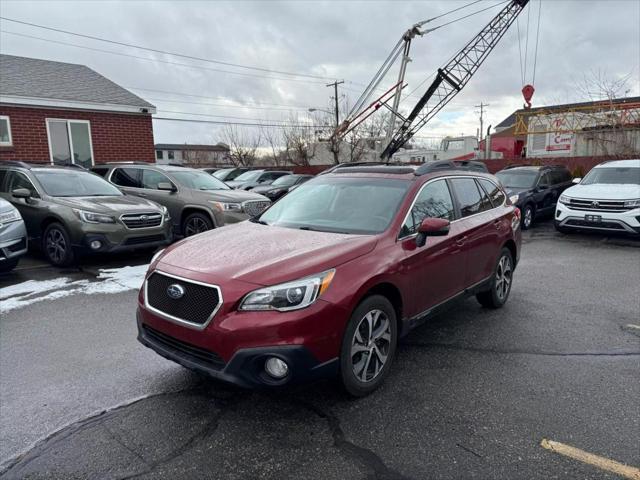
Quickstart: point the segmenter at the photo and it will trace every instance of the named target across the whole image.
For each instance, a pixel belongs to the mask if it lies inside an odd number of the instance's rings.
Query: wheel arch
[[[207,209],[203,207],[195,205],[187,205],[182,209],[180,219],[180,227],[182,228],[183,224],[185,220],[190,214],[195,213],[201,213],[206,215],[210,219],[215,229],[218,225],[214,215]]]
[[[393,283],[387,280],[382,280],[369,284],[363,287],[357,296],[357,301],[353,304],[352,312],[367,298],[374,295],[379,295],[383,296],[389,300],[393,307],[396,315],[396,321],[398,336],[402,336],[403,332],[403,324],[402,320],[403,316],[404,303],[402,295],[399,288]]]
[[[503,248],[507,248],[510,252],[515,266],[517,262],[517,255],[518,251],[517,250],[517,246],[514,240],[513,239],[509,239],[503,244]]]

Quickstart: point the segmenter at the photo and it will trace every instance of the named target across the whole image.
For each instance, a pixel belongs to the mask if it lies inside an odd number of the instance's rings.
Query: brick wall
[[[0,105],[0,115],[8,115],[10,119],[13,147],[0,147],[0,160],[16,160],[37,163],[50,163],[50,157],[46,126],[46,118],[74,120],[88,120],[90,124],[94,159],[95,164],[113,161],[127,161],[131,160],[153,162],[155,161],[154,141],[151,115],[62,110],[38,108],[16,107]]]

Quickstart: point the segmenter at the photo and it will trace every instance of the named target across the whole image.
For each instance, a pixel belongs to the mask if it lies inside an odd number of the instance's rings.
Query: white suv
[[[615,231],[640,234],[640,159],[605,162],[596,166],[576,185],[564,191],[558,202],[555,215],[555,225],[557,230],[565,233],[573,229],[581,229]]]

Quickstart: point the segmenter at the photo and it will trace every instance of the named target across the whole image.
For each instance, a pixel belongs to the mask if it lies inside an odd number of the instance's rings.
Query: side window
[[[6,193],[7,191],[7,189],[5,185],[5,180],[7,176],[7,171],[5,170],[0,170],[0,192]]]
[[[401,229],[400,237],[404,237],[416,233],[417,229],[424,218],[442,218],[451,221],[455,219],[454,207],[451,195],[446,180],[437,180],[426,185],[420,192]]]
[[[111,177],[111,181],[118,186],[127,187],[139,188],[141,187],[139,179],[139,169],[133,168],[116,168]]]
[[[480,183],[489,196],[494,207],[497,207],[502,205],[506,199],[504,194],[501,189],[492,182],[486,179],[477,179]]]
[[[549,177],[549,173],[547,172],[542,175],[539,180],[538,183],[539,186],[550,186],[551,184],[550,178]]]
[[[23,173],[19,172],[11,171],[8,175],[8,192],[11,192],[16,189],[24,188],[29,190],[34,197],[39,197],[32,183]]]
[[[91,171],[96,174],[104,178],[108,172],[109,168],[107,167],[94,167]]]
[[[455,178],[451,180],[456,196],[458,200],[462,217],[465,217],[479,213],[488,209],[492,208],[488,198],[485,193],[480,193],[479,186],[473,178]]]
[[[169,179],[163,174],[159,172],[153,170],[147,169],[142,169],[142,188],[149,189],[158,189],[158,183],[171,183]]]

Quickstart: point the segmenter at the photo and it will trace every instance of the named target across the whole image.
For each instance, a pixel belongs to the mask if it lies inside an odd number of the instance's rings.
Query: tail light
[[[520,225],[521,221],[521,210],[517,207],[515,207],[514,214],[512,218],[511,225],[512,230],[514,231],[518,229]]]

